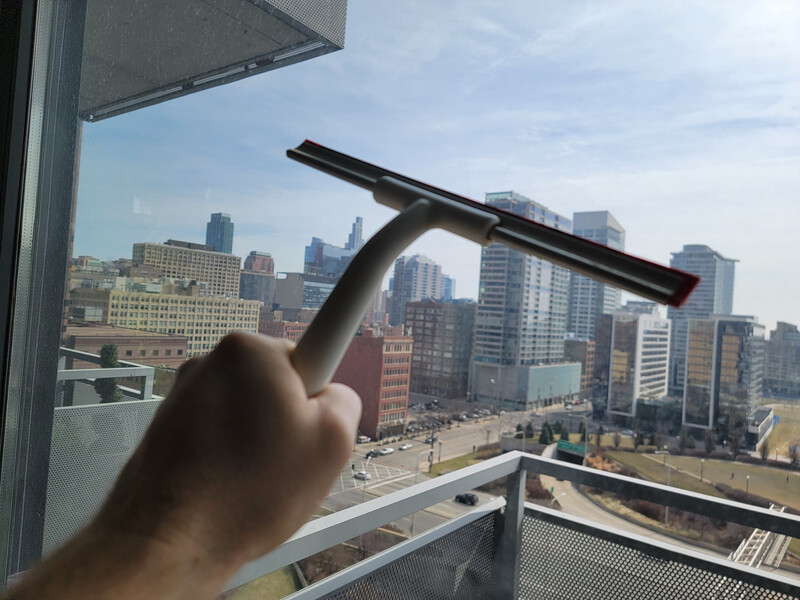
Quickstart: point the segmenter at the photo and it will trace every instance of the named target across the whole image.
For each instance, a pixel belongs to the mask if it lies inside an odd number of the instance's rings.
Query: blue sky
[[[345,49],[310,61],[84,127],[75,251],[105,259],[130,256],[132,243],[172,238],[203,241],[210,212],[231,212],[235,225],[234,252],[242,256],[255,249],[273,253],[278,271],[302,271],[303,249],[313,235],[343,246],[355,215],[363,216],[365,233],[372,233],[394,213],[375,204],[368,193],[288,160],[284,151],[307,138],[482,201],[485,192],[513,189],[565,215],[587,210],[610,210],[626,230],[628,252],[664,263],[684,244],[703,243],[737,260],[734,311],[755,315],[771,329],[777,319],[800,324],[800,237],[800,4],[795,2],[502,2],[464,1],[457,3],[350,0]],[[477,297],[480,248],[441,231],[424,235],[409,251],[427,254],[456,279],[459,296]]]

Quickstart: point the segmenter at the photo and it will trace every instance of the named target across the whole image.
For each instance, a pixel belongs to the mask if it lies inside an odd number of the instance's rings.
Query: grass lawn
[[[752,493],[769,499],[779,504],[790,506],[800,511],[800,475],[783,470],[764,466],[739,463],[730,461],[710,460],[706,459],[703,467],[704,479],[726,484],[742,490],[748,489]],[[700,470],[700,458],[677,456],[672,456],[672,464],[688,472],[699,474]],[[748,474],[750,478],[748,487],[747,482]],[[789,478],[787,483],[787,474]]]
[[[289,566],[266,575],[246,584],[239,588],[230,600],[277,600],[289,595],[300,589],[294,575],[293,568]]]
[[[779,419],[779,421],[768,438],[771,451],[772,456],[777,448],[779,455],[788,456],[788,447],[790,443],[800,443],[800,406],[787,404],[772,403],[771,405]]]
[[[500,454],[499,449],[495,451],[480,451],[464,455],[448,460],[439,462],[433,465],[429,473],[429,477],[435,477],[446,472],[459,470],[463,468],[483,461],[487,459]]]
[[[614,460],[636,471],[643,477],[653,482],[667,484],[667,467],[663,466],[662,456],[658,456],[656,461],[646,455],[610,450],[606,450],[606,454]],[[702,482],[688,474],[677,471],[673,468],[670,474],[670,484],[679,488],[716,497],[724,497],[724,495],[706,481]],[[672,466],[684,469],[683,465],[679,465],[676,459],[685,457],[672,457]],[[698,463],[698,474],[699,472],[699,458]]]

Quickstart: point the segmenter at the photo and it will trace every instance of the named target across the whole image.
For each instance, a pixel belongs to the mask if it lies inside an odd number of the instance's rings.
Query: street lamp
[[[700,480],[702,483],[703,479],[703,475],[704,459],[701,458]]]
[[[664,450],[662,451],[655,451],[654,454],[659,454],[665,456],[664,460],[666,465],[667,459],[669,462],[667,469],[667,486],[670,486],[671,460],[671,456],[668,450]],[[669,506],[665,506],[665,526],[668,527]]]
[[[423,452],[417,453],[417,458],[415,461],[415,472],[414,485],[416,485],[419,472],[419,456],[426,455],[430,456],[433,451],[431,450],[427,450]],[[416,511],[412,514],[410,535],[413,537],[414,531]],[[441,448],[441,442],[440,444],[440,450]]]
[[[749,481],[750,477],[748,474],[746,477],[746,495],[749,495]]]

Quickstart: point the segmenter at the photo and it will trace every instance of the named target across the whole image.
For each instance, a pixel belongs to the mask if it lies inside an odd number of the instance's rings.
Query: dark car
[[[438,438],[434,436],[428,436],[424,441],[429,444],[438,441]]]
[[[455,501],[463,504],[473,506],[477,504],[479,500],[475,494],[469,493],[464,493],[456,496]]]
[[[367,460],[368,459],[376,457],[381,455],[381,454],[378,450],[372,449],[374,450],[370,450],[366,455]]]

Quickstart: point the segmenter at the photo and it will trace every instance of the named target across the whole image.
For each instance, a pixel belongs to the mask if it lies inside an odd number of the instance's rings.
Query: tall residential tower
[[[672,322],[672,332],[670,348],[670,368],[669,389],[672,394],[682,395],[684,388],[688,324],[690,319],[707,319],[713,315],[731,315],[733,305],[734,273],[736,260],[726,258],[706,245],[684,245],[682,252],[673,252],[669,266],[700,276],[700,282],[685,304],[681,308],[668,307],[667,316]]]
[[[562,373],[564,365],[555,365],[564,360],[564,336],[566,329],[569,271],[547,261],[500,244],[492,244],[482,249],[478,306],[476,311],[473,357],[470,378],[470,394],[478,401],[500,404],[540,404],[550,398],[572,396],[580,390],[580,363],[573,363]],[[519,194],[510,191],[486,194],[486,204],[569,233],[572,229],[570,220]],[[541,369],[545,364],[554,368]]]
[[[234,231],[234,225],[229,214],[223,213],[214,213],[207,224],[206,237],[206,245],[212,246],[214,251],[228,254],[232,254],[232,247]]]
[[[393,325],[398,325],[404,322],[407,302],[417,302],[428,299],[442,299],[443,293],[442,270],[440,265],[423,255],[414,255],[412,256],[402,256],[395,261],[394,275],[391,282],[392,302],[389,321]]]
[[[567,330],[578,340],[594,340],[597,317],[602,314],[610,314],[621,307],[621,291],[607,284],[574,272],[570,279],[570,294],[567,321]],[[608,210],[573,213],[573,234],[617,250],[624,250],[625,231]]]

